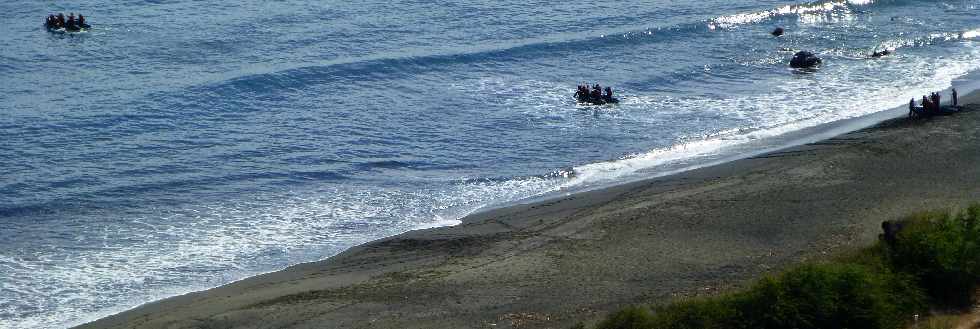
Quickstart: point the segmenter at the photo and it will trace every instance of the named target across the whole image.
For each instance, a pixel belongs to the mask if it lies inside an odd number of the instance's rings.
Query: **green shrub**
[[[656,308],[655,316],[651,322],[654,325],[649,328],[668,329],[714,329],[729,328],[736,315],[735,309],[730,296],[720,296],[720,297],[681,301]]]
[[[653,318],[649,310],[644,307],[632,306],[623,309],[610,315],[596,326],[597,329],[634,329],[653,328]]]
[[[956,215],[948,213],[924,213],[908,218],[902,230],[898,233],[896,242],[890,246],[889,260],[896,269],[910,274],[916,277],[921,285],[928,293],[935,304],[946,306],[966,306],[970,304],[980,276],[980,206],[975,205]]]
[[[632,329],[636,328],[681,329],[744,328],[748,329],[781,328],[869,328],[899,328],[917,312],[923,309],[924,294],[914,285],[913,279],[907,275],[891,273],[881,268],[855,264],[828,263],[805,265],[791,270],[777,276],[764,278],[746,291],[718,297],[677,302],[656,308],[652,315],[646,308],[632,307],[614,313],[598,325],[597,329]]]
[[[922,293],[918,291],[909,277],[862,265],[830,263],[824,264],[805,265],[786,272],[774,278],[765,278],[748,291],[735,295],[734,306],[737,312],[735,328],[898,328],[922,307]]]

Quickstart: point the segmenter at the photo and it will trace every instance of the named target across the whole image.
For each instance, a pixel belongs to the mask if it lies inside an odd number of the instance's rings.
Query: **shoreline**
[[[220,327],[317,327],[329,322],[338,327],[447,327],[528,326],[566,327],[576,320],[593,318],[615,306],[662,297],[705,293],[734,286],[760,273],[843,246],[874,238],[878,224],[852,219],[844,229],[799,227],[794,232],[742,216],[734,220],[745,226],[718,221],[724,215],[706,216],[698,213],[719,211],[706,203],[721,205],[740,201],[703,197],[736,191],[767,194],[773,187],[792,188],[765,176],[792,176],[808,189],[828,189],[847,182],[822,181],[816,178],[838,178],[856,163],[845,161],[827,162],[815,155],[828,152],[833,157],[862,148],[865,141],[905,128],[913,135],[934,122],[957,124],[958,117],[977,117],[975,105],[973,112],[910,122],[893,120],[824,140],[663,176],[549,198],[473,213],[457,226],[412,231],[362,244],[322,261],[302,264],[237,281],[220,287],[156,301],[79,327],[189,327],[209,325]],[[626,267],[619,257],[644,257],[633,245],[611,240],[639,241],[638,231],[674,242],[645,241],[638,244],[663,253],[663,259],[646,257],[637,263],[665,266],[652,276],[634,273],[645,267]],[[748,204],[761,209],[737,208],[743,213],[775,218],[787,225],[803,224],[800,214],[801,200],[779,209],[761,199]],[[605,279],[611,273],[581,268],[583,259],[633,273]],[[684,208],[661,212],[650,210],[679,199],[688,201]],[[507,277],[516,271],[528,276],[506,280],[481,276],[477,268]],[[648,223],[660,229],[632,229],[619,218]],[[871,212],[876,219],[903,215],[899,210]],[[675,244],[693,241],[704,243],[684,251]],[[647,292],[636,295],[628,282],[639,282]],[[772,242],[767,239],[782,233],[793,237]],[[381,313],[375,320],[359,319],[358,315]],[[734,263],[727,250],[748,259]],[[822,162],[816,165],[801,162],[801,158]],[[668,286],[657,289],[647,286],[652,282]],[[482,286],[494,287],[507,293],[495,293]],[[963,102],[980,97],[973,91]],[[459,289],[440,288],[438,283],[452,285]],[[685,220],[663,220],[669,214]],[[569,289],[565,294],[554,293],[554,289]],[[579,303],[567,301],[574,296],[581,297]],[[670,237],[664,231],[687,236]],[[861,164],[850,152],[847,158]],[[584,287],[587,282],[602,288]],[[980,120],[967,122],[980,127]],[[258,319],[275,321],[255,324]],[[942,208],[953,204],[934,203]],[[770,244],[781,248],[761,248]]]
[[[885,110],[805,127],[782,134],[762,138],[744,143],[724,146],[717,153],[707,156],[697,157],[689,164],[672,164],[658,165],[638,170],[638,174],[627,174],[619,177],[614,181],[591,183],[566,190],[554,191],[524,199],[493,205],[478,209],[464,217],[470,217],[486,211],[531,203],[538,203],[565,196],[597,190],[674,175],[701,168],[722,165],[726,163],[817,142],[875,126],[887,121],[905,117],[908,111],[907,102],[899,106]],[[971,98],[976,102],[980,88],[980,71],[975,71],[952,81],[953,86],[938,91],[945,97],[949,97],[952,88],[959,87],[963,98],[969,102]]]

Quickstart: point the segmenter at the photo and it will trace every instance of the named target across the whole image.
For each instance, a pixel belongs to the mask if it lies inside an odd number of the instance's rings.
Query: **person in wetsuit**
[[[607,102],[612,102],[613,100],[613,96],[611,88],[607,86],[605,89],[605,93],[603,96],[603,100]]]
[[[78,29],[74,13],[70,13],[65,27],[67,31],[68,30],[76,30]]]
[[[933,111],[931,103],[927,97],[928,96],[923,95],[921,101],[922,106],[926,113],[932,113]]]

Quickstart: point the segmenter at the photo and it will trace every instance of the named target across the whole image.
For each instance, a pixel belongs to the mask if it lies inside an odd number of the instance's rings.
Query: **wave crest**
[[[743,25],[759,23],[777,17],[790,16],[794,15],[801,16],[830,13],[839,10],[850,10],[850,5],[868,5],[874,2],[871,0],[850,0],[846,1],[825,1],[795,5],[786,5],[771,10],[758,12],[744,13],[722,16],[709,21],[709,28],[713,29],[718,28],[731,28]]]

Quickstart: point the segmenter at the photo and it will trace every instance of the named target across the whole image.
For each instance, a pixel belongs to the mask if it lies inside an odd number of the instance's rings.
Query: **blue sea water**
[[[933,1],[885,0],[799,2],[764,0],[565,2],[529,1],[240,1],[228,3],[183,0],[55,2],[16,0],[0,3],[6,32],[0,34],[0,328],[52,328],[74,326],[160,298],[207,288],[301,262],[323,259],[355,244],[417,228],[448,225],[481,208],[651,175],[754,141],[821,124],[887,110],[980,69],[980,0]],[[44,14],[62,11],[84,12],[94,29],[78,34],[51,34],[40,27]],[[613,86],[623,103],[605,107],[577,106],[570,97],[579,82]],[[817,52],[826,64],[815,73],[787,69],[788,59],[800,48]],[[873,49],[895,49],[895,55],[873,60],[866,57]],[[767,33],[778,25],[788,32],[778,39]]]

